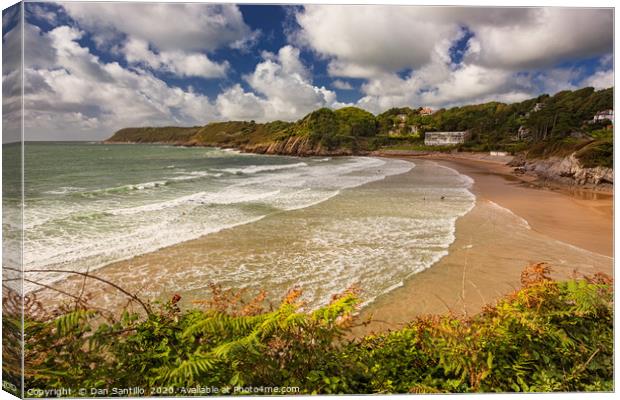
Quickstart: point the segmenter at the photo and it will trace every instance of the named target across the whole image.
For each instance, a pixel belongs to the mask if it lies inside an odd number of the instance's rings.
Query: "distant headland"
[[[588,87],[573,91],[562,91],[552,96],[546,94],[517,103],[508,104],[495,102],[441,109],[434,111],[427,107],[412,108],[408,107],[392,108],[376,116],[369,112],[355,107],[347,107],[335,110],[324,108],[313,111],[296,122],[276,121],[261,123],[250,121],[211,122],[203,126],[187,127],[147,127],[125,128],[114,133],[105,143],[161,143],[185,146],[209,146],[238,149],[245,152],[302,156],[347,155],[367,155],[394,152],[496,152],[515,155],[512,165],[518,173],[532,171],[551,179],[555,178],[577,184],[609,185],[613,183],[613,88],[598,90]]]

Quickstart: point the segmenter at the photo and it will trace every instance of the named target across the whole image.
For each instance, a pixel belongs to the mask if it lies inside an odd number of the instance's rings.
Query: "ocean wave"
[[[63,186],[62,186],[56,189],[43,192],[44,194],[61,195],[69,193],[73,193],[82,191],[85,189],[81,187]]]
[[[410,170],[415,164],[404,161],[362,157],[339,158],[332,163],[324,162],[308,168],[307,163],[253,165],[227,169],[204,171],[186,171],[177,169],[168,173],[179,175],[142,183],[106,188],[77,193],[85,198],[69,203],[50,203],[47,209],[28,210],[30,217],[37,213],[37,222],[50,217],[54,220],[50,224],[30,229],[25,245],[27,254],[25,262],[27,268],[43,268],[53,265],[79,270],[87,265],[93,270],[116,261],[203,236],[230,227],[258,221],[273,212],[295,210],[315,205],[334,197],[343,190]],[[217,186],[205,185],[199,181],[187,187],[185,181],[241,172],[243,179],[217,179]],[[153,189],[169,186],[178,181],[185,182],[178,189],[159,192]],[[145,193],[141,196],[122,195],[130,192]],[[98,197],[103,194],[115,194],[112,198]],[[176,193],[178,197],[164,199]],[[263,171],[270,174],[256,174]],[[80,230],[80,222],[85,225]]]
[[[253,174],[261,172],[274,171],[297,168],[306,167],[309,165],[303,161],[298,163],[290,164],[268,165],[250,165],[246,167],[240,168],[229,168],[221,169],[217,170],[220,171],[232,174]]]
[[[501,211],[509,215],[515,219],[524,227],[529,230],[531,230],[531,227],[526,219],[516,214],[511,210],[507,208],[503,207],[496,203],[492,201],[488,200],[488,202],[492,207]]]
[[[104,194],[115,194],[127,192],[138,191],[157,188],[165,186],[170,182],[163,180],[161,181],[157,181],[147,182],[135,184],[130,184],[113,187],[104,188],[86,191],[76,192],[75,194],[85,197],[90,197],[99,195]]]
[[[134,207],[108,210],[107,213],[114,215],[133,215],[148,212],[159,211],[175,207],[186,205],[200,206],[217,205],[228,205],[245,203],[263,200],[270,197],[276,196],[281,192],[277,190],[269,192],[257,193],[245,193],[241,191],[231,190],[224,190],[226,191],[216,193],[200,192],[166,201],[160,202]]]
[[[178,172],[181,176],[165,178],[174,181],[185,181],[194,180],[206,177],[219,177],[223,176],[223,173],[215,173],[204,171],[192,171],[188,172]]]

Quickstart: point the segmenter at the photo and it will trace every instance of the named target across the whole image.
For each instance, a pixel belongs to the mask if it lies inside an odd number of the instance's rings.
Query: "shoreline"
[[[512,168],[501,163],[445,157],[423,157],[438,161],[442,165],[448,166],[473,179],[475,183],[472,189],[477,198],[490,200],[507,209],[526,220],[533,230],[574,246],[610,257],[613,257],[613,193],[599,192],[588,189],[575,191],[564,185],[549,187],[543,184],[535,177],[529,176],[525,177],[512,174]]]
[[[511,168],[499,162],[432,156],[398,156],[404,160],[427,159],[454,170],[473,179],[472,191],[476,197],[476,204],[470,212],[456,220],[454,241],[449,248],[448,254],[429,268],[406,279],[402,286],[377,298],[374,302],[360,310],[360,320],[372,322],[353,330],[353,337],[397,329],[416,317],[422,315],[451,313],[468,315],[478,313],[486,305],[519,288],[521,271],[530,263],[547,262],[552,266],[554,279],[566,279],[576,274],[592,274],[600,271],[613,276],[613,195],[599,194],[584,199],[567,191],[547,189],[511,174]]]
[[[529,262],[548,261],[537,256],[532,257],[525,249],[516,247],[508,258],[522,257],[518,263],[506,266],[508,273],[500,271],[500,275],[489,273],[496,263],[492,258],[476,257],[475,251],[491,254],[498,251],[497,247],[476,245],[474,250],[471,243],[476,234],[472,229],[491,219],[503,219],[508,226],[520,226],[524,231],[531,228],[535,233],[558,243],[548,242],[539,249],[541,255],[547,248],[577,246],[568,252],[579,253],[582,248],[596,252],[611,255],[613,227],[611,216],[613,201],[611,196],[607,195],[607,199],[586,200],[570,197],[566,194],[533,186],[511,174],[511,168],[499,162],[455,159],[449,156],[442,159],[435,155],[431,157],[395,157],[407,161],[426,160],[454,170],[473,179],[473,187],[469,189],[476,197],[476,203],[471,211],[456,220],[454,231],[455,238],[446,255],[425,270],[407,278],[395,288],[378,296],[360,311],[363,318],[373,314],[378,315],[376,319],[388,322],[384,324],[373,322],[364,329],[364,333],[394,328],[394,324],[401,324],[418,315],[430,313],[443,313],[457,306],[468,312],[476,312],[494,299],[502,296],[519,287],[520,272]],[[539,208],[534,209],[533,215],[521,215],[533,202],[538,205],[546,203],[539,200],[554,200],[545,207],[546,213],[553,213],[562,218],[575,214],[579,210],[595,215],[596,223],[585,222],[586,232],[563,243],[557,236],[557,230],[566,230],[566,224],[550,223]],[[163,258],[156,257],[156,254],[172,253],[178,248],[177,256],[193,247],[197,252],[208,236],[203,237],[106,265],[102,270],[124,270],[123,266],[135,268],[140,260],[170,261],[176,259],[172,254]],[[589,269],[581,259],[578,263],[587,274],[591,270],[609,273],[613,272],[612,261],[609,256],[598,256],[597,265]],[[468,278],[467,283],[474,291],[465,296],[465,270],[470,267],[470,259],[476,259],[475,273],[486,278],[474,281]],[[600,226],[608,224],[606,237],[610,239],[606,248],[591,239],[600,237]],[[430,301],[421,301],[412,298],[425,291],[436,300]],[[560,271],[559,277],[569,277],[572,269]],[[146,269],[137,274],[146,278]],[[511,232],[503,232],[503,239],[509,236]],[[505,242],[499,248],[503,250],[508,247]],[[573,211],[565,212],[568,203]],[[138,291],[150,291],[144,286]],[[230,231],[217,236],[228,236]],[[524,226],[521,221],[528,221]]]

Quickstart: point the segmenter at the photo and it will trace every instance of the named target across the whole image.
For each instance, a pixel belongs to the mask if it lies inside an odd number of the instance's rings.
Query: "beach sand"
[[[469,213],[457,220],[455,237],[448,254],[432,267],[411,277],[400,287],[378,298],[359,313],[362,320],[373,319],[370,324],[355,329],[354,336],[400,328],[416,316],[449,312],[470,315],[480,311],[484,305],[490,303],[520,287],[520,274],[526,265],[537,262],[548,262],[553,269],[553,278],[566,279],[576,274],[592,274],[598,271],[613,275],[613,196],[605,194],[548,190],[511,174],[511,169],[503,164],[483,161],[447,158],[431,157],[441,165],[456,169],[474,180],[473,191],[477,198],[476,205]]]
[[[472,314],[481,310],[483,306],[519,288],[521,271],[530,263],[546,262],[552,265],[554,278],[567,279],[575,273],[592,274],[596,272],[613,273],[613,233],[612,196],[590,192],[574,193],[539,188],[529,177],[515,177],[507,165],[486,161],[434,157],[430,161],[456,170],[474,180],[471,190],[476,196],[476,204],[470,212],[457,219],[454,236],[447,255],[425,270],[406,277],[401,286],[379,296],[360,311],[361,320],[372,318],[372,323],[354,329],[353,334],[357,336],[401,327],[418,315],[451,312]],[[226,267],[226,260],[235,260],[241,257],[264,257],[268,264],[274,261],[273,254],[305,254],[308,250],[301,240],[291,240],[307,230],[309,221],[322,224],[325,220],[340,221],[347,212],[368,207],[368,212],[386,213],[373,208],[386,206],[364,200],[371,193],[415,184],[415,173],[406,173],[368,184],[353,191],[347,191],[317,206],[270,216],[258,222],[229,229],[112,264],[98,271],[96,275],[107,278],[146,299],[169,298],[175,293],[183,293],[183,301],[205,297],[208,281],[220,281],[211,265]],[[103,285],[90,283],[93,304],[124,306],[127,299]],[[269,268],[264,279],[276,282],[283,291],[299,282],[298,277],[268,276]],[[58,282],[60,288],[72,293],[80,289],[84,280],[78,277]],[[408,204],[402,193],[389,198],[388,209]],[[57,293],[42,290],[39,299],[58,300]],[[326,295],[334,294],[335,288],[323,287]],[[239,284],[244,276],[237,276],[229,285]],[[398,266],[410,267],[405,259]],[[407,158],[415,163],[423,164],[415,158]],[[272,236],[264,236],[264,232],[272,232]],[[365,262],[362,254],[357,261]]]

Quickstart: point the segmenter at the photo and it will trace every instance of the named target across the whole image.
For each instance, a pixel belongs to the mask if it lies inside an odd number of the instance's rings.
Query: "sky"
[[[600,89],[613,86],[613,10],[576,8],[500,8],[345,5],[309,5],[305,6],[156,3],[25,3],[24,38],[24,106],[26,140],[100,140],[122,127],[176,125],[191,126],[226,120],[297,120],[316,108],[358,106],[376,114],[393,107],[446,107],[491,101],[516,102],[542,94],[590,86]],[[9,9],[3,11],[3,63],[10,67],[10,56],[19,50],[21,27],[18,14]],[[16,86],[15,68],[4,68],[3,87]]]

